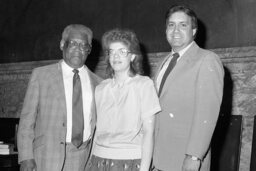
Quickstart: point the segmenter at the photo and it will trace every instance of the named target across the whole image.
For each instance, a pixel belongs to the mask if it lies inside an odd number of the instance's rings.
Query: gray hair
[[[68,38],[70,33],[72,32],[76,32],[78,33],[87,35],[89,43],[92,44],[93,33],[91,29],[83,25],[79,24],[73,24],[66,26],[62,34],[62,41],[65,42],[66,42]]]

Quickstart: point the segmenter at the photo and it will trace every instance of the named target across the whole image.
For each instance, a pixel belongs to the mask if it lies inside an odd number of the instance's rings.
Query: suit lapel
[[[61,60],[60,62],[56,64],[56,69],[52,74],[52,78],[53,84],[52,84],[54,91],[55,94],[54,94],[59,100],[60,106],[60,110],[62,110],[63,115],[63,119],[66,124],[66,115],[67,117],[66,108],[66,100],[64,87],[63,74],[62,76]]]
[[[62,59],[58,64],[57,62],[55,69],[51,75],[51,78],[48,78],[53,82],[52,86],[53,89],[55,94],[52,96],[56,96],[59,100],[61,113],[62,113],[63,120],[66,124],[67,120],[67,117],[66,102],[65,92],[64,85],[62,70],[61,63]],[[94,98],[94,94],[95,88],[98,83],[96,79],[94,79],[94,75],[93,74],[90,70],[86,68],[87,69],[91,85],[92,97],[91,114],[91,131],[93,132],[95,127],[96,119],[96,107]]]
[[[175,78],[178,78],[180,73],[181,74],[184,70],[185,67],[186,69],[186,65],[188,65],[196,56],[196,52],[198,49],[199,48],[197,44],[194,42],[189,49],[185,52],[177,63],[176,65],[168,76],[163,87],[160,97],[161,97],[161,95],[165,93],[168,89],[168,85],[175,81]]]

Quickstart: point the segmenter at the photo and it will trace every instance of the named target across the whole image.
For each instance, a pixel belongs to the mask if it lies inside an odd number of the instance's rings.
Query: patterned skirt
[[[140,167],[141,159],[126,160],[122,160],[110,159],[102,158],[92,155],[92,156],[88,164],[88,171],[139,171]]]

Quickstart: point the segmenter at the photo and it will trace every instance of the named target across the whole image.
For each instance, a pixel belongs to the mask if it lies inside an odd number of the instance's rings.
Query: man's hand
[[[182,171],[199,171],[201,162],[200,160],[192,160],[191,156],[187,155],[186,156],[183,162]]]
[[[20,169],[20,171],[36,171],[36,164],[34,159],[28,159],[30,160],[25,160],[21,162]]]

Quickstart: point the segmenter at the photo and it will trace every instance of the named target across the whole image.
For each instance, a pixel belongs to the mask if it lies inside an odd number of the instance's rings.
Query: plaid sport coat
[[[61,60],[59,63],[49,65],[37,68],[33,70],[28,86],[21,114],[18,132],[18,144],[19,162],[30,159],[35,159],[37,167],[37,171],[56,171],[61,170],[64,162],[65,152],[66,130],[66,104],[61,64]],[[100,82],[100,78],[88,70],[93,94],[96,86]],[[91,110],[91,117],[92,135],[95,127],[96,113],[95,104],[93,99]]]

